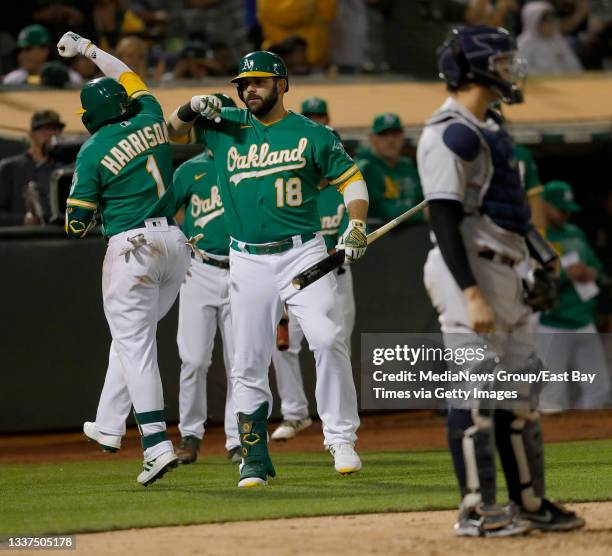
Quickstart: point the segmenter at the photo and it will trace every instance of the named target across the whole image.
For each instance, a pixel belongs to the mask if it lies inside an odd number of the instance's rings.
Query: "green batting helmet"
[[[80,96],[82,108],[80,112],[82,117],[82,121],[84,125],[88,130],[92,134],[105,124],[117,121],[128,112],[129,104],[129,99],[126,91],[122,85],[112,78],[106,77],[100,77],[89,82],[82,88]]]
[[[239,67],[239,74],[231,81],[235,83],[244,78],[251,77],[276,77],[285,79],[287,82],[287,91],[289,87],[287,67],[281,57],[269,51],[255,51],[246,55],[240,60]]]

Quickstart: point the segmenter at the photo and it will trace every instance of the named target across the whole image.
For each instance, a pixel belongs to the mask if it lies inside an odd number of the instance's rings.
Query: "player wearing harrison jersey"
[[[186,272],[189,260],[185,235],[159,212],[158,200],[171,178],[172,151],[161,107],[138,76],[123,63],[78,35],[68,32],[60,40],[57,47],[61,56],[70,57],[80,54],[90,58],[108,76],[88,82],[81,91],[82,122],[92,135],[79,152],[66,212],[66,231],[70,237],[83,237],[91,226],[95,211],[101,215],[104,233],[109,239],[103,267],[102,285],[104,308],[112,337],[107,374],[95,422],[85,422],[84,433],[108,451],[118,451],[125,428],[125,418],[132,404],[141,435],[144,454],[144,469],[136,479],[146,487],[178,463],[171,441],[167,438],[162,387],[157,361],[156,338],[157,323],[173,305]]]
[[[264,485],[275,473],[267,449],[267,421],[272,401],[268,378],[268,370],[275,341],[276,326],[281,316],[284,303],[293,312],[315,356],[317,367],[316,402],[323,425],[326,446],[334,456],[336,471],[350,474],[361,469],[361,462],[354,448],[358,424],[357,403],[350,362],[344,338],[342,311],[335,299],[338,287],[333,273],[300,292],[293,288],[291,281],[294,276],[328,255],[321,235],[317,201],[319,181],[324,178],[343,195],[351,219],[341,242],[349,262],[361,258],[367,245],[364,223],[367,211],[367,190],[360,172],[339,141],[330,130],[284,108],[283,97],[288,88],[287,72],[283,60],[270,52],[254,52],[241,59],[239,75],[235,79],[239,96],[246,104],[247,110],[223,108],[215,97],[196,97],[175,111],[169,120],[170,136],[183,136],[193,128],[197,141],[204,139],[214,155],[230,239],[230,294],[234,339],[236,348],[232,375],[243,453],[239,487]]]

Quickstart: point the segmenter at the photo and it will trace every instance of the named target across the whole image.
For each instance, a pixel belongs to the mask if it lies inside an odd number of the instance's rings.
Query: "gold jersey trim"
[[[343,173],[338,177],[334,179],[329,181],[330,186],[331,185],[335,185],[337,186],[353,175],[354,173],[359,171],[359,168],[355,165],[353,165],[353,166]]]
[[[71,198],[67,198],[67,206],[76,206],[89,209],[95,211],[97,208],[97,204],[95,203],[90,202],[78,199]]]
[[[126,89],[128,96],[135,98],[149,92],[147,85],[143,81],[139,75],[134,72],[125,72],[120,75],[119,79],[119,83]]]

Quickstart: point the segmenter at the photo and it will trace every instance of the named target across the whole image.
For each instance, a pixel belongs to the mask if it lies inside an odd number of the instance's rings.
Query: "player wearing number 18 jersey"
[[[95,423],[84,423],[84,433],[109,451],[117,451],[125,428],[125,418],[132,404],[141,434],[144,453],[144,469],[137,479],[144,487],[159,478],[177,462],[171,442],[166,435],[162,386],[157,362],[156,335],[157,323],[173,305],[189,264],[189,255],[184,234],[164,217],[158,201],[171,177],[172,152],[161,107],[138,76],[123,63],[78,35],[68,32],[60,40],[57,47],[61,56],[70,57],[80,54],[90,58],[107,76],[87,83],[81,92],[82,121],[92,135],[79,152],[66,212],[66,231],[70,237],[83,237],[92,225],[94,213],[99,212],[102,218],[104,234],[108,237],[108,246],[104,262],[102,284],[104,308],[112,338],[107,372]]]
[[[367,190],[360,172],[339,141],[330,130],[284,108],[283,97],[288,88],[288,77],[284,62],[270,52],[254,52],[242,58],[237,78],[238,94],[248,109],[221,108],[215,96],[195,97],[169,117],[171,136],[182,136],[193,127],[197,139],[204,139],[214,155],[230,239],[230,296],[235,352],[232,374],[243,454],[239,486],[244,487],[266,484],[267,477],[275,474],[267,449],[267,420],[272,400],[268,379],[268,371],[275,342],[275,332],[285,303],[297,319],[315,356],[317,367],[316,400],[324,431],[325,444],[334,456],[336,470],[343,474],[358,471],[362,464],[353,448],[359,421],[355,389],[342,326],[342,311],[335,299],[338,288],[332,273],[299,292],[290,283],[294,276],[325,257],[327,253],[321,234],[317,205],[318,185],[322,177],[342,193],[351,218],[342,240],[348,261],[359,259],[366,249],[365,220],[367,209]]]

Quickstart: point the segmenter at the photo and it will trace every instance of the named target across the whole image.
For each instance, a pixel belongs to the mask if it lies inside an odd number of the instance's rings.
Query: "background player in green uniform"
[[[330,125],[330,119],[327,102],[321,98],[313,96],[304,100],[301,105],[301,113],[306,117],[316,122],[326,126]]]
[[[179,402],[181,444],[176,454],[181,463],[191,463],[196,461],[200,443],[204,434],[204,425],[207,419],[207,373],[211,363],[215,336],[217,327],[221,334],[227,379],[225,418],[226,446],[228,456],[235,463],[241,462],[241,451],[234,408],[232,403],[230,374],[232,366],[234,348],[232,339],[229,294],[229,239],[223,215],[224,211],[219,191],[214,162],[208,153],[204,152],[181,165],[175,172],[172,187],[167,191],[168,215],[175,214],[181,209],[185,209],[181,228],[194,244],[191,265],[180,291],[177,342],[182,363],[181,368]]]
[[[196,137],[204,139],[214,154],[230,237],[230,291],[233,330],[236,349],[232,375],[243,453],[239,487],[265,485],[268,477],[275,474],[267,449],[267,419],[272,402],[268,379],[268,370],[275,341],[276,328],[285,303],[292,310],[305,334],[317,362],[317,402],[324,429],[325,443],[334,457],[336,470],[343,474],[360,470],[361,462],[354,449],[358,420],[356,395],[342,324],[341,310],[336,301],[337,289],[335,277],[331,274],[302,291],[296,291],[290,283],[294,276],[327,255],[320,233],[320,221],[316,202],[320,179],[325,178],[342,193],[350,215],[349,224],[342,240],[348,262],[356,260],[364,254],[366,246],[365,221],[368,206],[367,191],[362,175],[337,138],[330,130],[284,108],[283,97],[289,86],[286,68],[279,56],[266,52],[254,52],[241,59],[239,75],[235,78],[240,96],[248,110],[221,108],[216,97],[196,97],[175,111],[169,120],[172,135],[182,136],[195,124]]]
[[[540,179],[539,172],[531,151],[522,145],[514,144],[513,149],[514,155],[518,162],[519,170],[521,178],[527,197],[531,212],[531,219],[534,224],[539,230],[543,230],[546,225],[546,220],[545,211],[541,197],[544,188],[543,187]]]
[[[423,200],[423,194],[417,169],[413,161],[407,157],[401,155],[405,140],[401,119],[394,113],[384,113],[376,116],[373,121],[370,136],[371,148],[362,148],[358,153],[357,162],[367,182],[371,201],[371,215],[385,221],[392,220]],[[419,212],[411,220],[416,221],[423,221],[425,212]]]
[[[603,270],[602,265],[581,229],[568,221],[571,215],[581,209],[574,199],[570,183],[555,180],[545,184],[542,197],[546,222],[546,237],[561,257],[561,271],[559,277],[559,295],[556,305],[550,310],[540,314],[537,330],[540,354],[547,367],[553,371],[560,372],[570,369],[598,373],[593,383],[582,383],[575,404],[571,403],[571,393],[567,382],[545,382],[540,398],[541,407],[545,410],[567,409],[574,406],[585,409],[600,409],[610,404],[610,381],[604,349],[595,325],[597,296],[598,290],[595,285]]]
[[[112,337],[107,374],[95,423],[87,422],[84,426],[84,433],[110,451],[118,450],[125,427],[125,419],[131,404],[142,435],[145,468],[136,480],[147,487],[177,463],[172,444],[166,435],[162,386],[157,363],[156,336],[157,323],[173,305],[189,263],[185,235],[162,215],[158,200],[171,178],[172,151],[161,107],[138,76],[123,63],[76,34],[68,32],[58,42],[59,55],[70,57],[80,54],[90,58],[108,76],[88,83],[81,92],[82,120],[92,136],[82,147],[77,157],[75,173],[66,212],[66,231],[70,237],[83,237],[91,226],[96,210],[101,214],[104,233],[109,239],[103,269],[103,293],[104,309]]]

